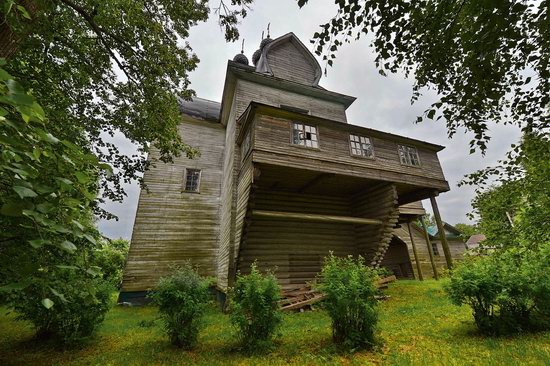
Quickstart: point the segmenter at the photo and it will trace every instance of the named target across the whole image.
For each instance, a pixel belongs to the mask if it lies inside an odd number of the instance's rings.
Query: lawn
[[[249,365],[314,365],[318,364],[351,365],[379,364],[402,365],[456,365],[467,364],[500,365],[550,365],[550,332],[503,338],[487,338],[476,334],[468,307],[458,308],[449,303],[442,290],[440,282],[430,281],[421,282],[401,281],[394,284],[385,292],[392,297],[381,304],[380,333],[383,344],[378,350],[350,354],[338,353],[331,344],[330,318],[321,310],[286,315],[276,349],[267,355],[247,356],[237,352],[234,331],[230,325],[228,317],[213,309],[207,315],[205,328],[201,334],[198,348],[191,352],[182,351],[169,345],[159,325],[143,326],[140,322],[153,320],[157,316],[155,307],[117,307],[110,311],[95,338],[76,349],[62,351],[51,345],[37,342],[33,338],[32,328],[26,323],[14,321],[14,314],[6,314],[5,308],[0,310],[0,365],[171,365],[175,364],[220,365],[226,364]]]

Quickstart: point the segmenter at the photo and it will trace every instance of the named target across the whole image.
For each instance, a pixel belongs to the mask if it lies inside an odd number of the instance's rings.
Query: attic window
[[[302,123],[292,122],[292,144],[299,145],[312,148],[319,148],[317,127],[303,124]]]
[[[360,156],[370,158],[374,158],[373,146],[372,146],[370,138],[362,136],[350,134],[350,146],[352,155]]]
[[[415,147],[408,146],[402,145],[398,145],[398,151],[401,164],[406,165],[419,167],[420,165],[420,161],[417,150]]]
[[[184,191],[187,192],[199,193],[200,182],[201,174],[201,170],[197,169],[185,169],[185,182]]]
[[[280,108],[288,111],[295,112],[303,114],[309,114],[310,111],[309,110],[291,106],[282,104],[281,103]]]

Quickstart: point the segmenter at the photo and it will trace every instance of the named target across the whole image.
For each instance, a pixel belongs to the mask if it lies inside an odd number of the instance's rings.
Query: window
[[[194,192],[198,193],[200,184],[201,170],[197,169],[186,169],[185,172],[185,182],[184,191],[189,192]]]
[[[373,148],[371,143],[370,138],[358,135],[350,134],[350,143],[351,151],[352,155],[361,156],[370,158],[374,158]]]
[[[434,255],[439,256],[440,254],[439,255],[439,250],[437,244],[438,243],[431,243],[433,252]]]
[[[241,160],[244,160],[246,156],[250,149],[251,145],[251,136],[250,131],[248,131],[243,140],[241,144]]]
[[[417,149],[414,147],[406,146],[402,145],[398,145],[398,148],[399,156],[401,164],[413,166],[420,166],[420,158],[419,160]]]
[[[300,123],[292,122],[292,144],[300,145],[306,147],[317,148],[319,147],[318,138],[317,127],[307,125]]]

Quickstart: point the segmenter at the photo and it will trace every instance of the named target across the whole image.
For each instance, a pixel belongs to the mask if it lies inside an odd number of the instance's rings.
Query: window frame
[[[415,146],[405,145],[401,144],[397,144],[397,150],[398,158],[400,162],[401,165],[417,168],[418,168],[422,167],[422,163],[421,161],[419,152],[417,147]],[[403,147],[409,149],[413,149],[416,153],[416,158],[418,162],[418,165],[416,165],[412,164],[412,159],[410,159],[411,163],[406,162],[402,162],[400,148]],[[410,158],[410,154],[406,156]],[[409,152],[407,149],[407,154],[409,154]]]
[[[319,126],[315,124],[307,124],[303,122],[299,121],[290,121],[290,145],[296,147],[316,150],[320,150],[320,139]],[[305,144],[298,144],[294,143],[294,124],[299,124],[303,126],[303,133],[306,133],[305,129],[306,127],[315,128],[315,134],[317,139],[316,140],[317,146],[306,146],[305,141],[307,140],[300,140],[305,142],[303,143]],[[314,140],[309,140],[312,141]]]
[[[375,152],[374,147],[373,140],[371,137],[362,135],[356,133],[352,133],[350,132],[348,136],[348,141],[349,151],[351,156],[354,157],[373,160],[375,159]],[[352,136],[355,136],[359,138],[359,143],[361,146],[361,152],[363,152],[362,146],[361,143],[361,138],[365,138],[369,140],[369,143],[371,147],[372,155],[370,156],[366,156],[361,153],[361,155],[358,155],[353,153],[352,140],[351,141]]]
[[[200,194],[200,188],[202,177],[202,169],[194,168],[185,168],[182,192],[187,193],[191,193]],[[192,171],[198,171],[197,189],[195,190],[188,190],[187,187],[187,181],[189,174],[190,169]]]

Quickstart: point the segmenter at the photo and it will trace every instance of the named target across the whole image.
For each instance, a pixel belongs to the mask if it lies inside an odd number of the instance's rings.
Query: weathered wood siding
[[[366,258],[367,262],[373,265],[379,265],[389,244],[392,237],[392,231],[397,222],[399,214],[397,203],[397,193],[394,184],[382,184],[369,188],[352,198],[352,212],[353,216],[382,220],[384,225],[355,225],[355,231],[357,239],[358,253],[362,255]]]
[[[313,280],[321,268],[323,259],[331,251],[340,256],[356,253],[354,224],[305,222],[294,220],[282,220],[253,217],[242,239],[239,255],[238,268],[242,273],[248,273],[251,263],[256,259],[261,269],[275,269],[277,278],[283,286],[291,286]],[[339,215],[350,216],[351,210],[348,199],[343,198],[258,190],[254,194],[253,202],[254,208],[263,210]]]
[[[280,78],[293,81],[304,84],[313,84],[315,79],[315,67],[293,43],[289,41],[277,45],[269,50],[267,54],[267,59],[273,75]]]
[[[398,155],[398,144],[394,141],[371,138],[374,149],[374,159],[351,156],[349,140],[349,130],[345,129],[346,125],[338,126],[334,124],[330,126],[318,125],[319,149],[313,149],[291,144],[291,121],[284,119],[261,115],[256,117],[254,149],[254,161],[266,163],[347,175],[352,175],[366,178],[431,187],[447,186],[436,152],[417,147],[421,162],[421,167],[412,167],[401,164]]]
[[[253,101],[277,107],[284,105],[295,107],[308,110],[311,115],[342,122],[346,122],[346,115],[344,105],[324,100],[279,89],[245,80],[238,80],[236,88],[236,116],[239,117],[248,107],[249,103]]]
[[[238,252],[239,254],[241,240],[244,227],[244,222],[248,211],[249,201],[253,180],[253,172],[254,168],[250,159],[247,159],[242,165],[239,176],[237,198],[235,240],[234,245],[235,249],[233,255],[235,256],[232,260],[237,260]]]
[[[201,150],[201,156],[192,160],[182,157],[175,158],[174,163],[166,164],[157,161],[143,176],[149,191],[141,190],[131,243],[121,291],[142,291],[152,288],[160,277],[168,273],[170,265],[177,264],[189,259],[198,266],[203,274],[211,276],[215,275],[219,230],[219,214],[225,129],[218,123],[201,121],[185,118],[178,128],[184,142]],[[201,169],[200,193],[183,193],[184,175],[185,168]],[[159,152],[153,148],[148,159],[154,162],[159,156]]]
[[[238,171],[237,167],[239,152],[235,142],[237,134],[237,126],[236,121],[235,108],[233,107],[231,111],[226,125],[225,146],[225,150],[223,160],[223,175],[221,195],[220,232],[220,238],[217,259],[217,286],[224,291],[228,285],[228,279],[233,249],[233,245],[235,237],[235,220],[236,214],[234,202],[236,197],[235,182]]]

